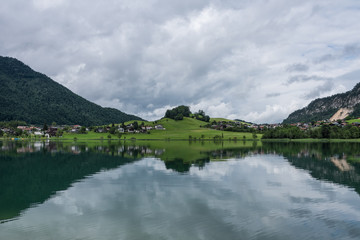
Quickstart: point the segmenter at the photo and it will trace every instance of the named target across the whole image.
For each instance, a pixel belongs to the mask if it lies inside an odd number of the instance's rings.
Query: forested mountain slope
[[[19,120],[25,121],[32,124],[40,124],[56,122],[58,124],[98,125],[114,123],[118,123],[131,120],[142,120],[139,117],[126,114],[116,109],[110,108],[104,108],[81,97],[72,92],[68,89],[43,74],[36,72],[26,65],[16,59],[7,57],[0,57],[0,121]]]

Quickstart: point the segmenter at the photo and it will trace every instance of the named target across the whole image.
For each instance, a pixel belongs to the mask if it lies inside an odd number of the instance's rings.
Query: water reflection
[[[280,154],[286,158],[291,164],[300,169],[308,170],[312,177],[321,180],[326,180],[335,183],[342,184],[349,187],[354,188],[356,192],[360,195],[360,143],[280,143],[265,143],[262,150],[267,153],[273,153]]]
[[[56,142],[40,143],[2,142],[0,156],[0,211],[3,222],[0,226],[0,239],[260,239],[340,239],[356,239],[360,234],[359,164],[356,160],[360,150],[358,144],[343,145],[260,143],[254,147],[252,143],[198,144],[183,142],[146,142],[142,144],[116,143],[66,143]]]

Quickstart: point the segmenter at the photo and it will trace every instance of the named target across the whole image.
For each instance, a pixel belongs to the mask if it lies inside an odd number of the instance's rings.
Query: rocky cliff
[[[283,122],[284,123],[308,122],[321,120],[325,120],[329,119],[342,108],[350,109],[349,114],[354,116],[360,114],[360,83],[358,83],[352,90],[347,92],[323,98],[320,98],[313,101],[307,106],[290,114]]]

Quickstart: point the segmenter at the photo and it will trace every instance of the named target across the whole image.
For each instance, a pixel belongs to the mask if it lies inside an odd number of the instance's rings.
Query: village
[[[360,117],[358,122],[352,122],[350,123],[345,120],[341,120],[331,121],[330,120],[314,121],[310,123],[303,123],[283,124],[279,123],[271,124],[259,124],[249,123],[241,121],[217,121],[219,122],[214,121],[205,126],[213,129],[227,131],[238,131],[242,130],[247,131],[264,131],[269,129],[273,129],[286,126],[287,125],[297,127],[301,130],[305,131],[308,130],[319,127],[323,125],[331,125],[341,127],[351,126],[355,126],[360,127]]]
[[[48,127],[45,123],[44,126],[24,125],[20,125],[15,128],[13,127],[0,127],[0,136],[7,137],[40,137],[50,138],[53,137],[61,137],[64,133],[85,134],[91,131],[97,133],[122,134],[149,134],[153,130],[167,130],[164,126],[155,122],[141,122],[140,124],[136,121],[128,124],[123,123],[119,124],[114,124],[102,126],[95,126],[87,127],[79,125],[57,125],[53,123]],[[209,122],[208,124],[199,127],[208,128],[221,131],[238,132],[262,133],[268,130],[280,128],[288,126],[296,127],[303,131],[306,131],[318,128],[324,125],[336,126],[341,128],[351,126],[360,127],[360,118],[359,121],[348,122],[345,120],[340,120],[332,121],[328,120],[318,121],[314,121],[310,123],[305,123],[283,124],[279,123],[271,124],[258,124],[241,121],[222,120]]]
[[[15,128],[9,127],[4,127],[0,129],[1,136],[7,137],[8,136],[20,136],[25,137],[29,136],[50,138],[51,137],[61,137],[65,133],[81,134],[85,134],[90,131],[98,133],[108,133],[112,134],[125,133],[136,134],[141,133],[145,134],[152,130],[167,130],[160,124],[156,124],[153,126],[145,125],[143,121],[140,125],[135,121],[134,122],[126,125],[124,123],[117,125],[113,124],[109,126],[95,126],[87,127],[79,125],[60,125],[52,124],[49,128],[45,123],[43,127],[30,125],[31,126],[20,125]]]

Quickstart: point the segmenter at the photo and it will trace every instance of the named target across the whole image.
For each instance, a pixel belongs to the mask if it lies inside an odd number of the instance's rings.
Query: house
[[[59,130],[55,127],[50,127],[50,128],[47,132],[47,134],[50,134],[48,135],[52,137],[56,136],[57,130]]]
[[[97,128],[96,130],[95,128],[95,132],[102,133],[106,132],[105,129],[101,128]]]
[[[161,125],[156,125],[155,128],[157,130],[165,130],[165,128]]]
[[[73,130],[72,128],[70,132],[73,133],[78,133],[79,131],[79,129],[75,128],[73,128]]]
[[[41,136],[42,134],[43,133],[39,131],[35,131],[34,134],[36,136]]]

